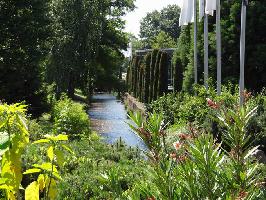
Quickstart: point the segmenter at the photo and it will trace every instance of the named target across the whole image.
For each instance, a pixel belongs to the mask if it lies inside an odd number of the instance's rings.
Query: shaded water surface
[[[125,107],[121,101],[116,99],[116,97],[110,94],[98,94],[93,96],[93,100],[91,106],[89,110],[89,114],[91,121],[93,130],[94,130],[101,134],[105,138],[107,143],[114,143],[121,138],[128,146],[137,147],[144,150],[145,149],[145,145],[141,139],[130,129],[126,122],[129,122],[129,119],[127,119],[127,113]]]

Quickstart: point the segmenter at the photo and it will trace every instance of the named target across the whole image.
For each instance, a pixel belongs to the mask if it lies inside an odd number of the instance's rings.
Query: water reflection
[[[93,130],[94,130],[101,134],[105,138],[106,142],[112,144],[121,138],[128,146],[137,147],[143,150],[146,149],[145,145],[141,139],[130,129],[126,122],[130,122],[127,118],[127,113],[123,104],[120,100],[117,100],[115,96],[108,94],[98,94],[93,96],[92,104],[89,110],[89,114],[91,121]]]

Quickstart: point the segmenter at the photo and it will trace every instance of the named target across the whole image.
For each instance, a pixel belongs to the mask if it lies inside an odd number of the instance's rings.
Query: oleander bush
[[[265,199],[266,195],[265,174],[265,165],[258,162],[254,155],[260,146],[252,146],[252,138],[247,128],[250,121],[254,118],[258,111],[258,107],[247,101],[243,107],[239,107],[236,103],[228,107],[224,104],[220,104],[210,99],[204,102],[210,109],[209,117],[212,117],[223,129],[223,133],[221,141],[214,137],[215,133],[207,132],[206,129],[189,125],[185,133],[177,133],[176,140],[171,146],[166,143],[168,134],[163,125],[163,116],[156,114],[150,114],[146,120],[139,114],[131,114],[131,118],[135,123],[132,128],[145,142],[149,147],[150,150],[147,155],[151,163],[145,170],[145,177],[141,177],[135,184],[132,190],[128,194],[128,199]],[[226,148],[222,148],[225,144]]]

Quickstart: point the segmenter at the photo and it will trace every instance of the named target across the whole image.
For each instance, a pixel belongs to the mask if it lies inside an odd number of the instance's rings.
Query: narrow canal
[[[145,150],[145,145],[141,139],[133,132],[132,132],[130,128],[126,122],[129,122],[129,119],[127,117],[127,113],[124,105],[121,101],[116,99],[116,97],[110,94],[98,94],[93,96],[92,102],[91,106],[89,110],[89,114],[91,121],[92,125],[92,129],[96,131],[103,136],[106,142],[112,144],[121,138],[125,142],[127,146],[136,147],[140,149]]]

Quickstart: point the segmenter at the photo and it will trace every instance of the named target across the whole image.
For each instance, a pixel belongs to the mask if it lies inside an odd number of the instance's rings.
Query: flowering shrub
[[[265,195],[265,186],[263,168],[265,172],[265,166],[258,163],[254,156],[259,146],[253,147],[250,133],[247,132],[247,126],[249,122],[257,113],[257,107],[251,106],[253,104],[248,102],[242,107],[235,105],[228,107],[224,104],[211,99],[207,99],[206,105],[216,121],[222,129],[222,136],[221,141],[214,137],[215,133],[208,133],[205,129],[189,128],[188,133],[183,133],[179,134],[172,146],[167,146],[164,139],[168,137],[162,126],[162,118],[155,120],[157,114],[149,115],[146,120],[141,117],[137,113],[132,119],[135,123],[136,127],[132,127],[135,132],[143,139],[150,149],[147,155],[157,155],[154,163],[154,157],[149,157],[152,161],[150,166],[145,171],[147,175],[139,180],[128,195],[132,199],[147,199],[151,198],[156,199],[264,199]],[[156,127],[162,127],[154,132],[150,131],[149,126]],[[157,150],[155,154],[153,149]]]

